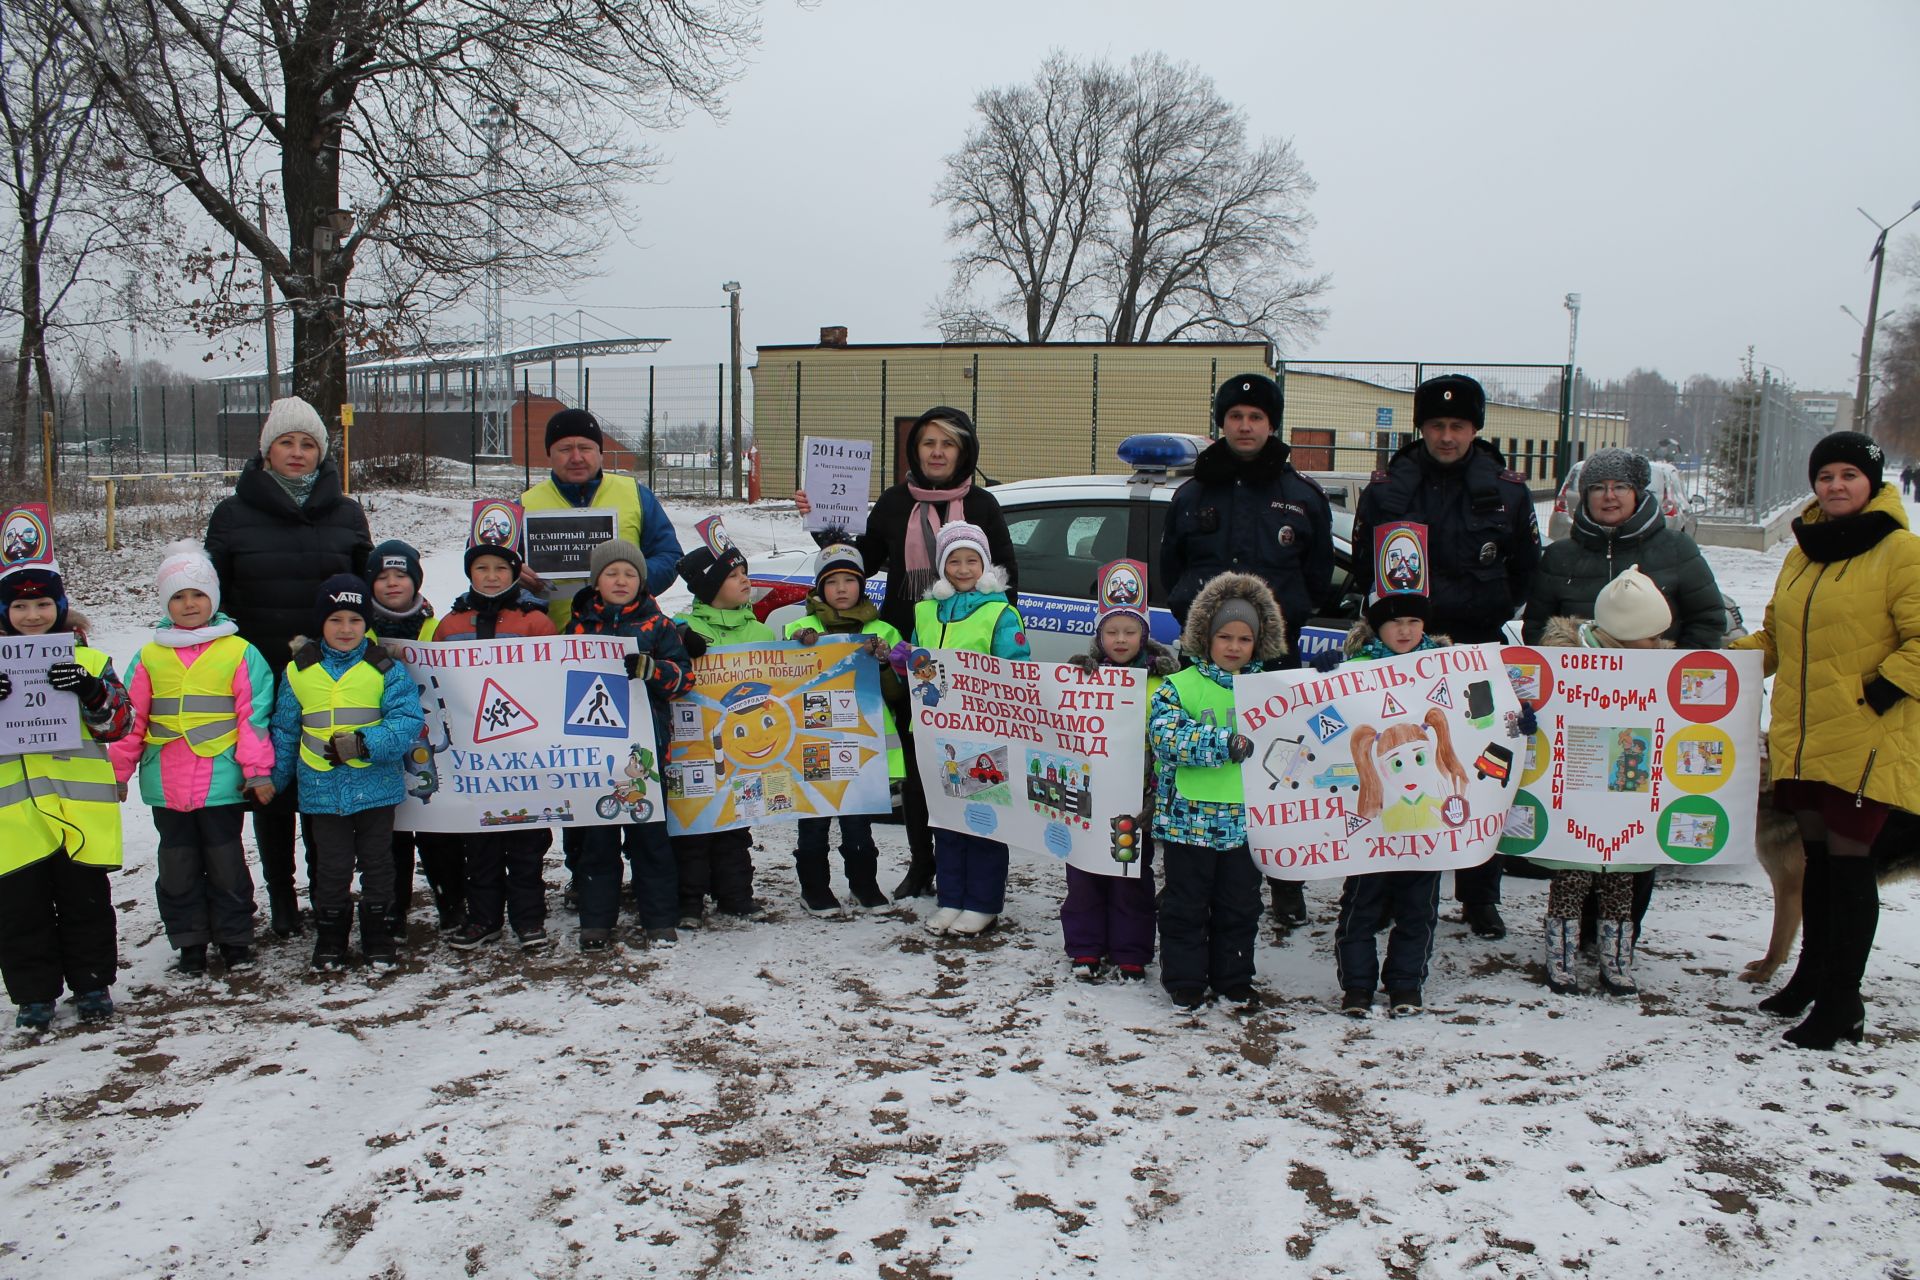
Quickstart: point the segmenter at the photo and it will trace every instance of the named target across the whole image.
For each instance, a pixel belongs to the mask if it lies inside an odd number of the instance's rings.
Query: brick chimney
[[[819,345],[824,348],[838,348],[845,349],[848,345],[848,328],[844,326],[823,326],[820,330]]]

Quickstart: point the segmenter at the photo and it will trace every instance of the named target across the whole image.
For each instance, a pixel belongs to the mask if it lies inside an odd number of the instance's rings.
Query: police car
[[[1128,437],[1116,452],[1131,473],[1036,479],[995,486],[992,491],[1002,510],[1017,557],[1018,605],[1035,658],[1056,662],[1086,650],[1096,623],[1095,582],[1100,567],[1116,559],[1131,558],[1149,565],[1150,628],[1154,638],[1173,646],[1180,626],[1165,606],[1167,585],[1158,574],[1163,527],[1174,491],[1189,477],[1207,438],[1189,435],[1153,434]],[[792,549],[755,557],[748,568],[754,583],[754,611],[778,633],[804,613],[804,599],[812,584],[813,551]],[[1310,619],[1299,644],[1305,656],[1342,644],[1361,602],[1350,586],[1351,513],[1336,507],[1333,512],[1335,574],[1322,613]],[[884,594],[884,574],[867,583],[868,596],[878,602]]]

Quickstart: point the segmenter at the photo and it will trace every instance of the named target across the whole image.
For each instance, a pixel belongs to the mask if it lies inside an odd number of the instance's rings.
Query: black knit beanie
[[[420,553],[408,543],[399,539],[391,539],[378,544],[369,556],[365,569],[365,578],[371,584],[384,570],[396,568],[402,570],[409,576],[417,592],[423,582],[423,570]]]
[[[545,447],[549,452],[559,440],[570,437],[582,437],[590,440],[597,446],[604,446],[602,431],[594,415],[588,409],[568,408],[554,414],[548,421],[545,431]]]
[[[1871,493],[1878,493],[1883,481],[1884,452],[1868,435],[1852,431],[1839,431],[1826,436],[1815,445],[1808,460],[1808,474],[1810,486],[1823,467],[1837,463],[1851,464],[1871,480]]]

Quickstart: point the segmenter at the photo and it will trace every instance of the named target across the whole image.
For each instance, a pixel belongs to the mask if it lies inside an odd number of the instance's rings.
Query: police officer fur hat
[[[1446,374],[1423,381],[1415,391],[1414,406],[1414,421],[1416,428],[1429,420],[1442,417],[1463,419],[1470,422],[1475,432],[1482,430],[1485,424],[1486,402],[1484,388],[1474,379],[1462,374]]]
[[[1252,406],[1264,412],[1276,433],[1281,428],[1284,406],[1284,393],[1279,383],[1262,373],[1255,372],[1235,375],[1223,381],[1216,390],[1212,408],[1213,423],[1216,429],[1222,427],[1228,410],[1238,405]]]

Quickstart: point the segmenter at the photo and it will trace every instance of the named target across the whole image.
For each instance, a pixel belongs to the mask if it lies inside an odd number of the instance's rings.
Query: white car
[[[1133,558],[1149,565],[1150,629],[1155,639],[1173,645],[1180,627],[1165,606],[1167,587],[1157,572],[1167,507],[1207,440],[1198,436],[1157,434],[1128,437],[1116,452],[1132,473],[1036,479],[995,486],[992,491],[1003,512],[1017,559],[1019,609],[1036,659],[1059,661],[1087,649],[1098,613],[1093,601],[1099,568],[1115,559]],[[756,613],[780,634],[788,622],[802,615],[804,599],[812,584],[814,552],[798,549],[759,555],[750,562]],[[1327,599],[1302,634],[1302,657],[1341,645],[1361,602],[1349,587],[1351,513],[1333,509],[1335,575]],[[884,574],[869,579],[867,592],[877,603],[884,594]]]

